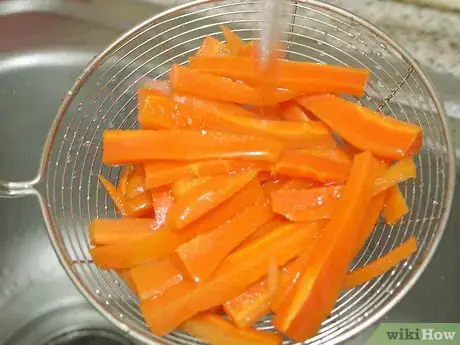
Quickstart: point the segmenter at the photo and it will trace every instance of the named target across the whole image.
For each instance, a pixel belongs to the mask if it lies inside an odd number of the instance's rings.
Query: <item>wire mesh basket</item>
[[[74,283],[96,308],[123,331],[148,344],[190,344],[198,341],[179,331],[158,338],[148,331],[138,307],[138,300],[114,271],[102,271],[93,264],[89,252],[88,224],[96,217],[117,218],[114,206],[96,177],[101,173],[116,183],[122,169],[103,165],[101,158],[101,140],[104,129],[128,129],[137,127],[137,89],[146,77],[156,79],[166,78],[172,63],[184,64],[196,51],[204,37],[211,35],[223,40],[220,29],[222,23],[235,31],[245,40],[259,39],[262,1],[198,0],[163,12],[140,24],[114,42],[83,71],[65,98],[50,132],[43,154],[39,177],[28,183],[2,183],[3,194],[19,195],[24,188],[42,187],[41,201],[51,240],[62,263]],[[404,185],[403,190],[411,212],[395,226],[379,223],[365,247],[354,261],[352,269],[374,260],[399,245],[412,234],[417,238],[419,249],[410,259],[376,279],[342,294],[330,316],[323,323],[320,332],[305,344],[334,344],[345,340],[378,320],[408,292],[429,262],[439,242],[448,218],[453,194],[455,162],[445,115],[433,89],[413,59],[400,47],[376,27],[350,13],[319,1],[288,1],[282,15],[284,51],[287,59],[367,68],[371,73],[365,96],[355,101],[391,116],[418,124],[424,130],[424,145],[420,154],[415,157],[418,173],[417,179]],[[256,325],[259,329],[272,330],[271,320],[267,317]]]

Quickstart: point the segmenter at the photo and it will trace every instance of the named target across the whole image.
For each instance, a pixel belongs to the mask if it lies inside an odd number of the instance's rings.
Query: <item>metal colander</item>
[[[260,38],[262,1],[199,0],[165,11],[140,24],[114,42],[83,70],[61,105],[45,145],[38,178],[29,182],[0,182],[0,194],[12,196],[34,193],[39,196],[53,246],[72,280],[95,308],[121,329],[138,339],[150,344],[190,344],[198,341],[181,332],[174,332],[162,338],[153,336],[148,330],[138,307],[138,301],[114,271],[102,271],[94,265],[88,252],[90,245],[87,226],[96,217],[110,218],[117,217],[114,207],[97,177],[100,173],[116,183],[122,169],[103,165],[101,159],[101,136],[106,128],[136,128],[137,89],[146,77],[156,79],[166,78],[172,63],[184,64],[196,51],[204,37],[211,35],[223,40],[219,26],[223,24],[235,31],[246,41]],[[424,145],[421,153],[415,157],[418,173],[417,179],[404,184],[403,190],[411,212],[395,226],[379,223],[368,242],[353,264],[353,268],[363,265],[383,255],[414,234],[420,247],[410,259],[376,279],[342,294],[329,318],[323,322],[320,332],[305,344],[335,344],[352,336],[379,319],[407,293],[426,267],[440,240],[448,218],[453,194],[455,164],[448,126],[442,107],[431,86],[413,59],[400,47],[376,27],[351,13],[319,1],[288,1],[282,16],[284,47],[287,59],[368,68],[371,72],[365,96],[355,101],[400,119],[418,124],[424,130]],[[259,329],[272,330],[269,317],[258,323]]]

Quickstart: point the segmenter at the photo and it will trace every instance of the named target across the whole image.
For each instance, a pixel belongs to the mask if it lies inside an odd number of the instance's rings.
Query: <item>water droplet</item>
[[[410,264],[408,267],[409,270],[412,270],[413,268],[412,264],[411,266]]]
[[[88,195],[86,199],[89,201],[90,200],[90,196]]]
[[[205,130],[201,130],[201,134],[204,135],[208,134],[207,133],[207,131]]]
[[[107,306],[111,304],[110,303],[108,300],[105,300],[105,303]]]
[[[321,51],[320,54],[320,56],[325,56],[326,55],[324,51]]]
[[[112,297],[113,296],[109,293],[107,297],[109,298],[107,299],[111,299]]]
[[[433,205],[437,205],[440,203],[436,200],[434,200],[433,203]]]
[[[101,296],[101,291],[98,289],[96,289],[95,293],[97,296]]]
[[[323,43],[322,41],[317,41],[317,43],[320,47]]]
[[[73,93],[70,89],[67,93],[70,97]]]
[[[83,104],[81,101],[78,105],[77,111],[81,111]]]
[[[376,54],[378,57],[382,57],[383,55],[381,52],[377,52]]]
[[[120,285],[120,281],[117,279],[115,279],[114,282],[116,285]]]
[[[366,319],[369,315],[369,313],[367,312],[366,313],[365,311],[364,316]]]
[[[121,313],[119,315],[120,320],[121,319],[125,316]]]

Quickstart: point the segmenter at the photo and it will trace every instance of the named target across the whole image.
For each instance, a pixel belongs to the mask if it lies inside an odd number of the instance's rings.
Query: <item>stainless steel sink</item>
[[[91,0],[33,1],[14,0],[0,3],[0,28],[3,32],[0,48],[0,179],[27,180],[34,176],[44,139],[64,92],[68,90],[78,72],[101,50],[127,28],[161,10],[172,2],[161,0],[148,1],[120,0]],[[67,344],[134,344],[119,333],[80,296],[61,268],[49,243],[37,201],[31,197],[22,199],[0,199],[0,344],[16,345]],[[457,175],[457,187],[451,220],[435,257],[420,280],[403,301],[384,318],[389,321],[430,322],[460,322],[460,270],[458,266],[460,238],[456,232],[460,225],[460,215],[457,211],[460,200],[460,175]],[[451,117],[454,137],[460,136],[460,106],[459,75],[449,72],[450,57],[442,69],[427,63],[427,53],[414,48],[412,52],[432,77]],[[335,0],[339,5],[347,7],[372,20],[374,12],[383,9],[392,12],[387,6],[403,6],[408,11],[419,11],[416,7],[374,0],[366,0],[366,7],[356,8],[356,0]],[[349,345],[363,344],[371,329],[345,343]],[[401,42],[405,38],[398,27],[384,27]],[[460,141],[457,141],[458,161],[460,165]],[[436,18],[442,20],[444,14],[438,13]],[[460,48],[457,47],[457,58],[460,59]]]

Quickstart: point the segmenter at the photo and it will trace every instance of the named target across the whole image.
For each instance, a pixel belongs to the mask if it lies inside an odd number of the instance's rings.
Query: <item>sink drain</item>
[[[129,340],[118,333],[106,330],[98,329],[87,329],[83,330],[76,330],[64,333],[57,336],[48,341],[45,345],[133,345],[133,343]]]

